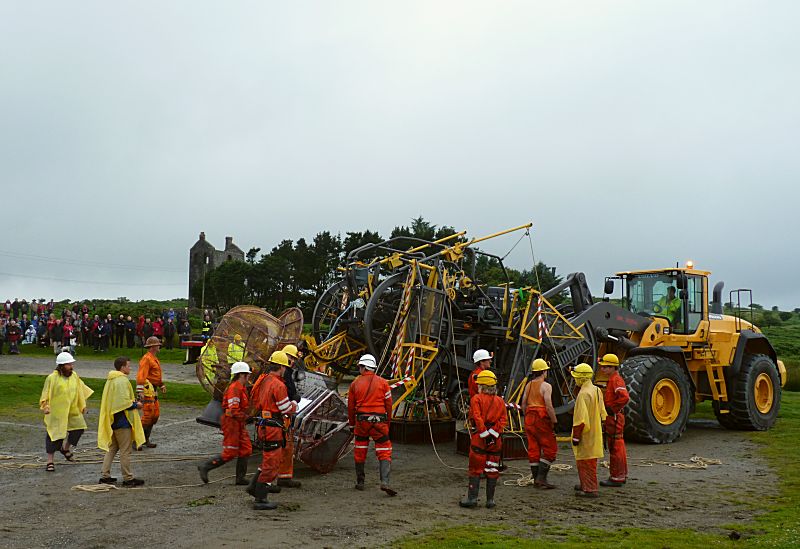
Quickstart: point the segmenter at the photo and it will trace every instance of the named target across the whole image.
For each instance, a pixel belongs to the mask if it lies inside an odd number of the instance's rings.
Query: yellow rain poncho
[[[51,441],[63,440],[67,435],[67,431],[85,429],[87,426],[82,412],[86,407],[86,401],[94,391],[84,384],[75,371],[68,377],[61,375],[58,371],[54,371],[46,378],[40,399],[40,409],[44,410],[49,405],[50,413],[44,415],[44,422]]]
[[[132,435],[137,448],[146,442],[138,410],[129,410],[135,399],[133,388],[126,374],[112,369],[108,374],[101,401],[98,430],[98,448],[107,451],[110,446],[113,432],[111,428],[114,414],[123,411],[132,427]]]
[[[201,349],[201,361],[204,371],[206,379],[213,384],[215,377],[215,368],[219,363],[216,346],[212,344],[210,338]]]
[[[603,447],[603,421],[607,415],[604,405],[603,395],[600,389],[587,380],[581,387],[575,402],[573,421],[573,426],[584,425],[580,442],[577,446],[573,446],[573,450],[576,460],[584,460],[598,458],[602,458],[604,454]]]

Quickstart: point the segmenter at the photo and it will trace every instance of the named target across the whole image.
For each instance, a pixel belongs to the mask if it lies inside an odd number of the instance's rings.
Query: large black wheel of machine
[[[324,292],[315,305],[312,315],[312,333],[317,342],[320,343],[328,338],[335,321],[341,314],[348,303],[347,288],[345,281],[339,281],[331,286]]]
[[[626,417],[625,436],[638,441],[653,443],[669,443],[678,439],[685,431],[693,397],[690,380],[688,376],[678,363],[669,358],[656,355],[638,355],[625,360],[620,367],[620,373],[625,381],[630,396],[630,400],[625,410]]]
[[[380,360],[386,350],[387,358],[391,349],[385,349],[398,311],[401,304],[404,284],[409,273],[404,270],[388,277],[375,288],[367,304],[364,315],[364,340],[367,347],[367,351]]]
[[[449,399],[450,408],[454,418],[458,420],[463,420],[467,418],[469,410],[470,398],[469,389],[466,385],[466,379],[465,384],[461,389],[454,392]]]
[[[730,404],[728,413],[721,413],[718,406],[714,406],[714,410],[721,425],[729,429],[752,430],[761,431],[771,428],[777,419],[780,408],[781,394],[780,376],[776,364],[766,355],[758,354],[744,356],[738,376],[733,387],[728,389]]]

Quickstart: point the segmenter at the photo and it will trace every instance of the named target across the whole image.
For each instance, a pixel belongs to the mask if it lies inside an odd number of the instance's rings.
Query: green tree
[[[246,262],[252,265],[255,264],[255,259],[261,248],[253,247],[246,253]]]
[[[343,252],[345,258],[350,252],[367,244],[378,244],[384,240],[377,231],[366,230],[363,232],[346,232],[346,236],[342,244]],[[372,253],[362,256],[363,259],[371,259],[382,253],[375,249]]]

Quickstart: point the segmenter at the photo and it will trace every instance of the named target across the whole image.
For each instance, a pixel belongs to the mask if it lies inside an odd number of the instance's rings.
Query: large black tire
[[[449,402],[452,415],[457,419],[460,420],[466,419],[468,415],[470,400],[469,389],[465,382],[460,391],[457,390],[450,395]]]
[[[667,357],[655,355],[638,355],[626,359],[620,367],[620,373],[626,384],[631,399],[625,409],[626,420],[625,431],[626,438],[651,443],[671,443],[678,439],[685,430],[694,395],[689,377],[678,363]],[[657,418],[653,408],[654,392],[660,384],[659,392],[665,391],[669,394],[674,394],[673,405],[666,408],[675,411],[665,420],[665,412],[661,411],[662,421]]]
[[[750,430],[762,431],[770,429],[777,419],[780,408],[781,394],[780,376],[776,365],[766,354],[744,355],[738,377],[733,386],[728,389],[730,402],[729,413],[720,413],[719,407],[715,405],[714,408],[717,418],[722,426],[729,429]],[[768,389],[772,392],[770,401],[759,400],[756,394],[756,385],[758,381],[763,399],[763,389]]]

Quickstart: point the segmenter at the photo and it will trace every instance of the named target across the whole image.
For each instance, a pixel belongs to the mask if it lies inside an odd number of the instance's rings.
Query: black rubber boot
[[[530,466],[531,472],[531,477],[534,482],[534,486],[536,486],[535,482],[538,476],[539,467],[538,463],[537,465],[532,465]]]
[[[540,488],[547,489],[554,489],[556,486],[548,482],[547,478],[551,465],[547,463],[541,462],[539,468],[538,474],[535,480],[535,485]]]
[[[609,487],[620,487],[624,486],[625,482],[615,481],[609,478],[610,479],[604,480],[599,481],[600,486]]]
[[[251,496],[255,497],[255,487],[258,482],[258,478],[260,475],[260,469],[257,470],[249,482],[246,491]]]
[[[495,490],[497,483],[498,479],[494,478],[487,478],[486,487],[486,508],[492,509],[496,506],[494,499]]]
[[[217,456],[197,467],[201,479],[203,483],[208,483],[209,481],[208,475],[209,471],[219,467],[226,463],[222,460],[222,456]]]
[[[355,489],[363,491],[365,488],[364,484],[365,482],[365,463],[355,463],[356,477],[356,482]]]
[[[278,478],[277,482],[277,486],[281,487],[296,488],[301,488],[301,482],[290,478]]]
[[[390,496],[394,496],[398,493],[389,487],[390,481],[391,461],[387,460],[379,461],[380,475],[380,483],[381,481],[380,489]]]
[[[267,496],[269,489],[269,484],[258,482],[255,487],[254,492],[255,501],[253,505],[253,509],[258,510],[273,510],[277,508],[277,504],[268,501]]]
[[[246,478],[248,466],[248,458],[238,457],[236,465],[236,474],[235,485],[248,485],[248,482]]]
[[[143,429],[145,437],[145,443],[139,448],[141,451],[142,447],[153,448],[157,447],[157,444],[150,442],[150,437],[153,427],[152,425]]]
[[[459,502],[459,506],[467,508],[473,508],[477,506],[477,501],[478,493],[480,486],[480,477],[478,476],[476,477],[469,477],[468,492],[467,496]]]

